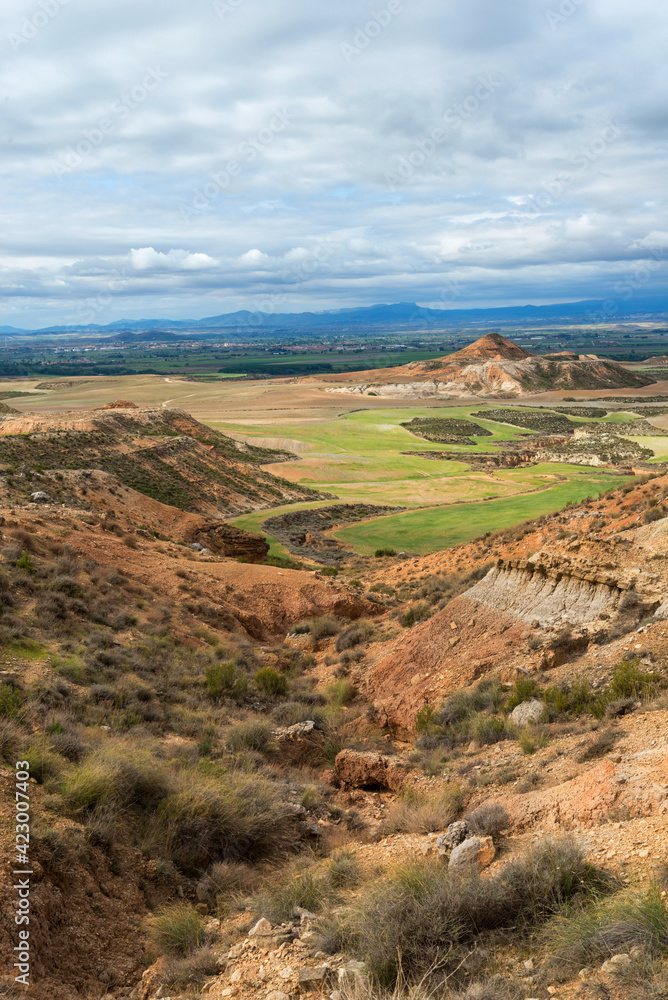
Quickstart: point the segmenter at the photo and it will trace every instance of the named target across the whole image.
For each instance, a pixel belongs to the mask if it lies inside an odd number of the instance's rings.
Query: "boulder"
[[[33,502],[50,503],[52,502],[52,497],[44,491],[36,491],[31,494],[31,499]]]
[[[335,778],[342,785],[350,788],[399,790],[405,781],[406,773],[405,769],[399,761],[394,758],[372,751],[358,751],[350,749],[344,749],[335,757]]]
[[[521,703],[514,708],[510,715],[510,722],[518,726],[522,726],[539,722],[543,716],[545,706],[542,700],[536,699],[532,699]]]
[[[319,991],[325,988],[327,979],[331,974],[331,970],[325,966],[320,966],[312,968],[301,968],[298,973],[298,979],[299,991],[303,993]]]
[[[604,962],[601,966],[601,972],[608,974],[616,972],[625,967],[629,966],[632,960],[629,954],[625,953],[619,953],[614,955],[609,959]]]
[[[265,936],[272,934],[272,926],[268,920],[263,917],[258,920],[248,933],[248,937]]]
[[[452,852],[448,865],[448,869],[460,870],[472,867],[482,869],[489,865],[494,859],[496,851],[491,837],[469,837],[456,847]]]
[[[471,831],[466,821],[456,821],[449,825],[446,832],[438,837],[436,843],[439,853],[453,849],[465,841],[470,835]]]

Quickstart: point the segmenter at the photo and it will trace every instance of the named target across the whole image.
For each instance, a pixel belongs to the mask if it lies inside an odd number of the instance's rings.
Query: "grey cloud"
[[[237,0],[217,13],[213,3],[72,0],[16,52],[8,42],[0,71],[3,152],[0,181],[4,201],[0,282],[7,304],[4,321],[20,325],[56,321],[123,275],[98,320],[146,313],[188,316],[250,306],[257,296],[286,293],[285,309],[314,309],[410,297],[425,303],[443,301],[444,275],[459,274],[458,304],[600,297],[633,262],[651,253],[656,234],[668,232],[665,174],[665,10],[649,0],[586,0],[554,25],[546,15],[563,7],[561,0],[399,0],[389,18],[389,0],[349,0],[317,6],[308,0]],[[0,42],[39,7],[23,0],[4,0]],[[138,101],[130,97],[151,67],[161,67],[167,77]],[[282,108],[289,114],[287,127],[271,132],[272,117]],[[299,269],[296,248],[303,248],[313,269]],[[610,121],[621,123],[620,135],[602,140]],[[665,268],[656,269],[652,287],[665,287]],[[341,46],[360,44],[347,62]],[[483,79],[501,80],[484,95]]]

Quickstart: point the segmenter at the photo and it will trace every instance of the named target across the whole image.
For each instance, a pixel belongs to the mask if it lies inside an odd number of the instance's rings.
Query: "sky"
[[[243,309],[275,313],[408,301],[445,309],[610,298],[625,302],[668,290],[668,196],[666,190],[668,9],[654,0],[358,0],[113,0],[3,0],[0,11],[1,192],[0,323],[21,327],[108,322],[124,317],[195,318]]]

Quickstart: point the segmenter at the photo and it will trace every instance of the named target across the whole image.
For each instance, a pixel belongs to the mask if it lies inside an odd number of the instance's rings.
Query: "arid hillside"
[[[319,498],[315,491],[285,481],[262,470],[261,464],[291,460],[291,454],[240,443],[198,422],[184,411],[176,409],[145,409],[121,400],[94,411],[72,411],[60,414],[3,414],[0,418],[0,466],[12,473],[28,468],[35,477],[44,476],[52,496],[58,497],[62,490],[58,485],[65,470],[80,473],[92,470],[101,470],[113,474],[123,485],[151,498],[182,510],[222,516],[300,499]]]
[[[181,413],[124,407],[64,416],[61,423],[8,414],[0,444],[30,448],[0,476],[0,994],[16,995],[11,973],[15,936],[11,846],[14,841],[16,760],[29,763],[32,985],[20,995],[52,1000],[228,1000],[389,1000],[659,999],[668,989],[668,829],[668,474],[650,474],[596,499],[425,557],[398,554],[348,558],[338,571],[269,557],[263,537],[227,526],[203,468],[253,477],[254,503],[272,479],[257,468],[264,450],[242,451]],[[129,465],[102,467],[100,455],[121,456],[164,483],[165,470],[150,457],[154,440],[178,447],[165,466],[212,492],[184,509],[127,480]]]
[[[334,391],[396,398],[414,396],[422,398],[431,396],[454,397],[486,396],[509,398],[541,393],[551,390],[637,388],[651,384],[656,380],[643,373],[630,370],[615,362],[592,355],[558,354],[541,356],[532,354],[498,334],[487,334],[467,347],[449,356],[428,361],[413,362],[398,368],[358,373],[350,381],[355,384]],[[323,381],[334,381],[335,376],[323,376]]]

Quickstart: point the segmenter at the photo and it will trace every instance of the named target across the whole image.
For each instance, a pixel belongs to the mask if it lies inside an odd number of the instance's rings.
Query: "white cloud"
[[[191,253],[185,250],[177,249],[172,249],[165,253],[159,252],[151,247],[136,249],[130,249],[130,256],[135,271],[149,271],[160,270],[179,271],[183,270],[192,271],[207,269],[216,266],[216,261],[205,253]]]

